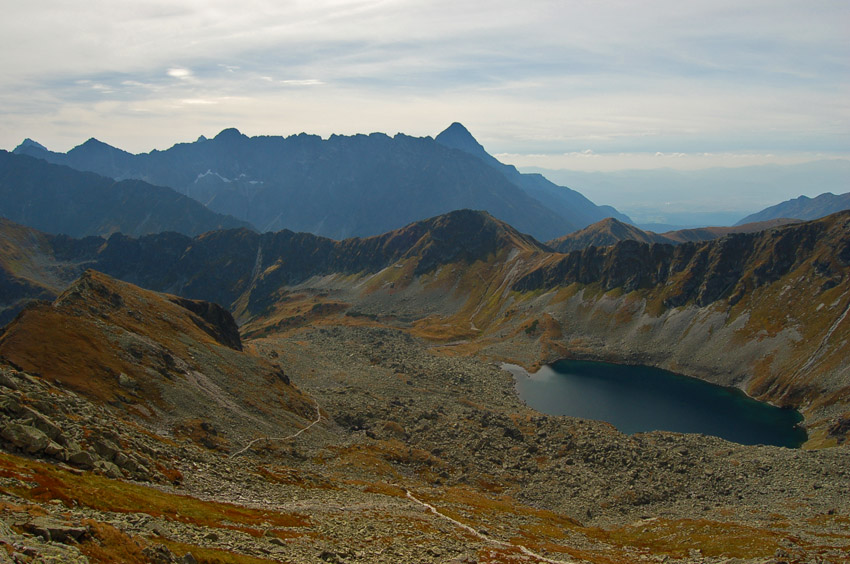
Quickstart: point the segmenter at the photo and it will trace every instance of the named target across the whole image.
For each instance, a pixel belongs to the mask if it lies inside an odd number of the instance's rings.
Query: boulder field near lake
[[[846,562],[850,551],[850,370],[846,358],[850,324],[850,211],[813,221],[674,246],[630,241],[560,254],[485,213],[459,210],[373,237],[338,241],[287,231],[259,234],[241,228],[193,237],[175,234],[81,239],[46,234],[6,221],[0,223],[0,270],[7,324],[0,336],[0,509],[0,560],[77,562],[605,562]],[[539,414],[520,402],[504,362],[533,368],[563,357],[655,366],[741,389],[757,399],[800,410],[810,437],[802,449],[739,445],[713,437],[655,431],[627,436],[602,422]]]

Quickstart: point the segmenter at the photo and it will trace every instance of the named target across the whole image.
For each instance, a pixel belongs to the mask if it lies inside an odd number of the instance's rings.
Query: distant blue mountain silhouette
[[[226,129],[212,139],[200,138],[195,142],[178,144],[167,150],[134,155],[92,139],[66,153],[50,152],[29,139],[14,151],[118,179],[140,179],[153,184],[168,186],[206,205],[209,209],[248,221],[262,231],[286,229],[309,232],[337,239],[380,234],[418,220],[459,209],[480,209],[543,241],[577,230],[610,215],[629,221],[611,207],[598,207],[573,190],[557,186],[538,175],[524,175],[490,157],[461,124],[454,124],[435,139],[383,134],[332,136],[326,140],[314,135],[247,137],[235,129]]]

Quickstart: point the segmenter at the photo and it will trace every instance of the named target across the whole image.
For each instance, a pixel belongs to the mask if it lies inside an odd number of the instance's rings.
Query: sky
[[[10,150],[28,136],[53,150],[65,151],[92,137],[132,152],[148,152],[235,127],[247,135],[394,133],[433,137],[452,122],[461,121],[490,153],[516,166],[591,171],[784,164],[850,156],[850,3],[846,0],[631,0],[469,0],[158,0],[73,2],[42,0],[5,5],[0,27],[0,148]]]

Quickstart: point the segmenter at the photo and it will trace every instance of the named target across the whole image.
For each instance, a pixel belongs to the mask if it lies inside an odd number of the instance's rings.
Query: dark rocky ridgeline
[[[819,288],[834,286],[843,278],[850,261],[850,212],[844,212],[816,221],[754,233],[734,233],[714,241],[678,245],[650,244],[627,240],[605,248],[592,247],[571,252],[558,261],[533,270],[516,282],[513,289],[527,291],[565,286],[575,282],[585,284],[599,283],[604,289],[622,288],[627,291],[639,289],[655,289],[663,294],[665,306],[676,307],[692,301],[702,307],[727,297],[733,306],[747,292],[775,281],[808,261],[817,260],[815,274],[820,279]]]
[[[504,164],[489,154],[462,124],[455,122],[434,138],[436,142],[474,156],[489,166],[500,172],[504,177],[549,208],[568,220],[573,227],[570,231],[582,228],[609,217],[624,222],[631,223],[631,219],[610,206],[598,206],[580,193],[565,186],[558,186],[541,175],[521,173],[513,166]],[[569,231],[564,231],[560,236]]]
[[[414,261],[417,275],[460,259],[469,263],[490,256],[502,249],[519,248],[546,254],[548,248],[483,212],[462,210],[418,222],[379,236],[336,241],[314,235],[288,231],[260,234],[245,229],[210,232],[193,239],[173,232],[134,238],[119,234],[103,238],[72,239],[66,236],[46,237],[54,261],[61,264],[82,264],[146,288],[214,302],[230,307],[249,290],[255,314],[270,304],[280,286],[297,284],[315,275],[377,272],[397,261]],[[512,287],[518,291],[549,289],[574,283],[599,284],[605,289],[653,289],[661,293],[668,308],[691,302],[704,306],[727,297],[733,305],[748,291],[772,283],[807,261],[812,262],[818,288],[834,287],[842,278],[850,261],[850,211],[819,220],[753,233],[735,233],[713,241],[674,245],[642,243],[628,239],[609,247],[592,247],[572,252],[528,271]],[[24,283],[6,270],[6,286]],[[64,276],[78,275],[70,267]],[[38,287],[38,296],[44,297],[43,287]]]
[[[169,186],[219,212],[231,214],[256,226],[261,231],[291,230],[309,232],[336,239],[377,235],[422,219],[463,208],[482,209],[541,240],[552,239],[617,212],[611,208],[601,209],[576,192],[552,185],[550,192],[571,194],[570,204],[551,205],[552,197],[533,191],[523,180],[526,175],[508,176],[473,154],[447,146],[430,138],[416,138],[400,134],[393,137],[381,134],[321,137],[309,135],[249,137],[229,128],[214,138],[179,144],[167,150],[133,155],[92,139],[66,153],[54,153],[32,143],[22,144],[16,152],[119,179],[139,178],[158,185]]]

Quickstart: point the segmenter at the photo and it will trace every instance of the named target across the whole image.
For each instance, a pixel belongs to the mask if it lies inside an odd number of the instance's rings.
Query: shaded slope
[[[52,299],[62,291],[67,284],[76,274],[73,265],[61,264],[54,259],[52,241],[50,236],[31,228],[26,227],[0,217],[0,325],[4,325],[12,319],[17,312],[33,299]]]
[[[609,248],[591,248],[572,252],[532,271],[517,284],[516,288],[524,291],[568,285],[574,282],[600,284],[605,290],[621,287],[629,291],[641,288],[664,287],[665,304],[675,307],[690,302],[707,305],[723,298],[729,298],[734,305],[744,293],[763,285],[772,283],[807,261],[812,261],[817,252],[833,251],[828,263],[819,266],[816,273],[823,285],[828,286],[836,280],[843,280],[845,268],[850,262],[850,213],[841,213],[822,220],[762,232],[736,233],[714,241],[682,244],[678,246],[642,244],[632,240],[624,240]]]
[[[133,180],[117,181],[100,176],[46,163],[43,160],[1,151],[0,156],[0,215],[17,222],[51,233],[63,233],[76,237],[91,235],[107,235],[117,231],[135,236],[166,231],[172,231],[193,235],[216,229],[246,227],[246,223],[231,217],[212,212],[197,202],[170,189]]]
[[[474,156],[500,172],[508,180],[521,188],[527,193],[567,220],[572,227],[559,235],[580,229],[608,217],[614,217],[623,222],[631,223],[631,219],[610,206],[598,206],[580,193],[564,186],[558,186],[540,174],[521,174],[513,165],[505,165],[488,153],[462,124],[455,122],[434,139],[439,143]]]
[[[377,235],[432,216],[463,208],[482,209],[539,239],[547,239],[571,230],[572,224],[505,178],[501,173],[472,156],[441,145],[430,138],[415,138],[399,134],[392,138],[383,134],[321,137],[303,134],[289,137],[248,137],[231,128],[211,139],[176,145],[168,150],[132,155],[91,139],[65,154],[49,152],[30,144],[15,150],[48,161],[121,179],[133,178],[172,188],[195,199],[212,209],[248,221],[263,231],[291,230],[309,232],[336,239]]]
[[[736,225],[782,218],[793,218],[803,220],[810,220],[817,219],[842,210],[850,209],[850,192],[838,195],[830,193],[825,193],[813,198],[803,196],[783,202],[746,217],[739,221]]]

